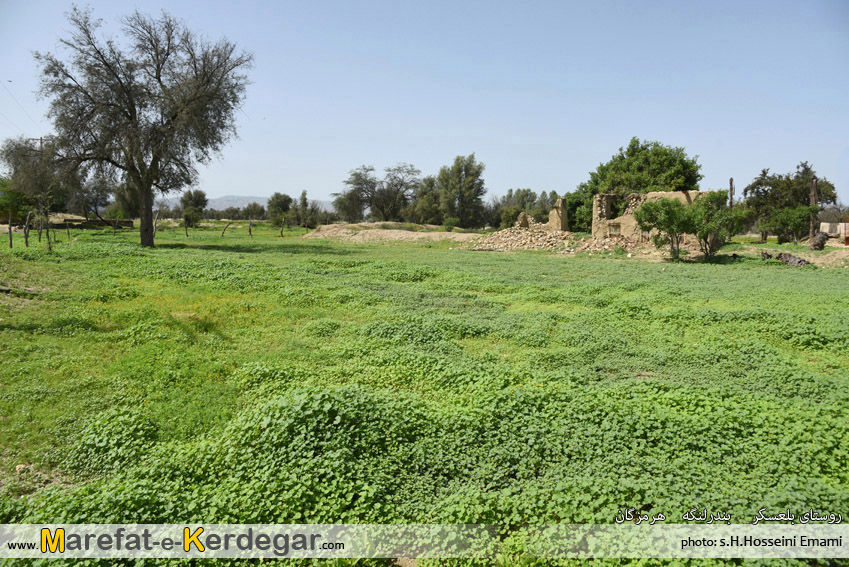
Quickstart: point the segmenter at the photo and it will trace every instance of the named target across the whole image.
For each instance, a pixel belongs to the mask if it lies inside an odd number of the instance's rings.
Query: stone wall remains
[[[595,239],[622,236],[634,242],[649,242],[652,234],[641,231],[634,217],[635,210],[644,203],[664,199],[676,199],[690,206],[696,198],[708,192],[700,191],[673,191],[671,192],[653,192],[641,194],[633,193],[624,198],[625,206],[623,214],[615,218],[611,218],[614,211],[614,206],[620,197],[610,194],[599,194],[594,197],[593,205],[592,234]]]

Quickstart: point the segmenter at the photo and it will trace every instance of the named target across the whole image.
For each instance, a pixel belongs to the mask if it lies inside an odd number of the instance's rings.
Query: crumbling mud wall
[[[827,234],[829,238],[843,238],[849,234],[849,223],[830,223],[822,222],[820,225],[819,231]]]
[[[675,191],[673,192],[653,192],[641,194],[630,194],[624,198],[610,194],[599,194],[594,197],[593,205],[592,234],[595,239],[600,239],[618,236],[623,236],[635,242],[649,242],[651,234],[640,230],[634,217],[634,213],[643,203],[665,199],[676,199],[690,206],[696,198],[708,192],[700,191]],[[624,212],[619,216],[613,217],[616,210],[621,210],[624,201]]]
[[[568,231],[569,229],[567,208],[562,198],[558,198],[553,208],[549,214],[549,220],[547,224],[547,229],[554,231]]]

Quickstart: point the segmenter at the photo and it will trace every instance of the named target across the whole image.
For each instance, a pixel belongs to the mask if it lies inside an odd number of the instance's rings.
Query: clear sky
[[[828,1],[570,2],[339,1],[249,2],[182,0],[131,2],[97,0],[88,4],[108,24],[103,33],[118,33],[117,20],[135,9],[157,15],[163,8],[214,40],[222,35],[256,56],[246,103],[238,118],[239,136],[210,167],[202,167],[200,187],[212,197],[227,195],[267,196],[276,190],[294,195],[306,188],[311,198],[325,200],[340,189],[350,169],[366,164],[381,168],[408,161],[430,175],[459,155],[473,153],[486,164],[485,180],[491,196],[519,187],[567,193],[634,136],[684,148],[702,164],[702,189],[726,188],[733,175],[739,192],[764,168],[786,174],[804,159],[836,185],[842,201],[849,202],[849,0]],[[32,51],[57,51],[57,40],[71,29],[64,16],[71,3],[46,0],[0,0],[0,129],[0,139],[20,134],[33,138],[51,132],[46,101],[35,98],[38,74]]]

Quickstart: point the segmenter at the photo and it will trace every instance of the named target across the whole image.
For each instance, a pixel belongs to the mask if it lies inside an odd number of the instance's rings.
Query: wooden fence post
[[[817,205],[817,183],[818,179],[814,176],[811,181],[810,204],[813,207]],[[811,212],[810,219],[809,236],[809,240],[813,239],[815,232],[815,227],[816,213]]]
[[[32,212],[33,211],[29,211],[27,215],[24,227],[25,248],[26,247],[28,247],[29,224],[29,223]]]

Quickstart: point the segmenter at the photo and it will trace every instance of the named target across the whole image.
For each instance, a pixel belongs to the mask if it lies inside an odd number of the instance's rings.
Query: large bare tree
[[[344,193],[336,194],[337,198],[333,205],[347,217],[357,216],[348,212],[358,207],[361,215],[363,204],[368,205],[371,215],[379,220],[386,221],[399,220],[403,207],[407,205],[414,196],[416,189],[421,183],[420,170],[408,163],[400,163],[395,166],[386,168],[384,179],[378,180],[374,173],[376,169],[372,166],[363,166],[351,171],[348,179],[343,182],[351,188]]]
[[[237,51],[235,44],[223,39],[213,43],[197,36],[180,21],[165,13],[157,19],[137,12],[123,20],[123,31],[128,41],[126,47],[97,35],[101,20],[93,20],[89,11],[75,8],[68,15],[73,30],[69,38],[59,40],[69,57],[63,60],[51,54],[35,53],[42,70],[40,93],[50,101],[49,116],[53,119],[62,158],[81,165],[95,163],[108,169],[136,191],[139,195],[141,245],[154,245],[153,214],[154,191],[167,192],[197,182],[196,164],[208,162],[236,134],[235,113],[243,102],[248,81],[246,73],[252,64],[252,54]]]

